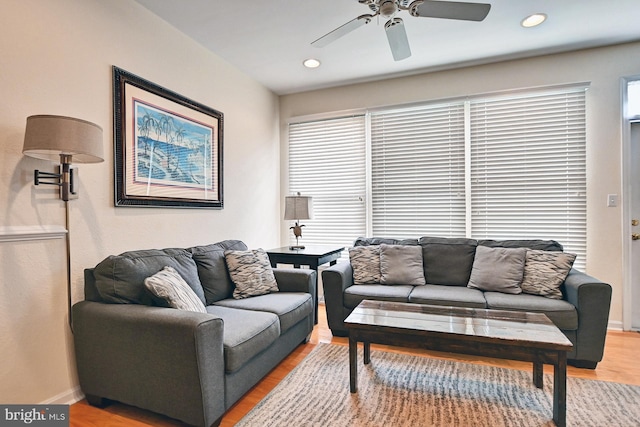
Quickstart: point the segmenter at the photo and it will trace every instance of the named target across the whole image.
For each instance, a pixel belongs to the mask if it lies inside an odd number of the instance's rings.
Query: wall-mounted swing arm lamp
[[[34,170],[34,184],[56,185],[60,187],[60,197],[65,204],[66,247],[68,316],[69,326],[73,332],[71,307],[72,303],[71,292],[70,232],[69,227],[69,200],[77,197],[77,176],[74,177],[71,161],[79,163],[97,163],[103,161],[103,132],[101,127],[88,121],[70,117],[50,115],[35,115],[27,118],[23,150],[23,154],[32,157],[60,163],[60,173],[43,172],[38,170]]]
[[[56,185],[60,187],[60,198],[65,202],[72,198],[77,198],[77,183],[70,166],[72,162],[81,163],[95,163],[103,161],[103,143],[102,128],[96,124],[83,120],[69,117],[48,115],[36,115],[27,118],[23,154],[31,157],[53,161],[59,161],[61,165],[60,173],[43,172],[38,170],[34,170],[34,184]]]

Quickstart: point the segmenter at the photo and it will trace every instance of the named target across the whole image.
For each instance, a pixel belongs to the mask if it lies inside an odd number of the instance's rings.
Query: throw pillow
[[[519,294],[523,291],[520,287],[523,277],[526,253],[526,248],[510,248],[478,246],[476,252],[470,277],[467,287],[487,291],[493,291],[511,294]]]
[[[524,270],[524,277],[521,286],[523,292],[555,299],[562,299],[562,293],[560,287],[564,282],[576,258],[575,254],[560,252],[554,252],[538,250],[528,250],[526,254],[526,260]]]
[[[277,284],[270,263],[267,253],[261,249],[242,251],[228,250],[224,252],[228,270],[235,287],[233,294],[234,299],[241,299],[253,296],[263,295],[272,292],[278,292]]]
[[[423,253],[424,273],[427,283],[431,284],[455,286],[465,286],[468,284],[474,260],[477,245],[477,241],[473,239],[459,238],[446,238],[425,236],[420,238],[419,243],[422,248]]]
[[[221,242],[203,246],[197,246],[188,249],[196,263],[198,275],[200,278],[204,293],[206,304],[210,305],[220,300],[231,298],[234,288],[233,284],[226,266],[224,252],[227,250],[248,250],[247,246],[241,241],[237,240],[226,240]]]
[[[173,267],[165,266],[162,270],[151,276],[144,279],[144,285],[154,296],[164,302],[170,307],[178,309],[203,313],[207,312],[202,302],[191,288]]]
[[[398,245],[390,245],[382,244],[380,247],[380,268],[381,278],[380,283],[387,285],[426,285],[424,274],[422,255],[422,249],[420,246]]]
[[[354,284],[358,285],[367,284],[377,284],[381,282],[380,263],[380,245],[374,245],[372,246],[358,246],[349,249],[349,255],[350,261],[353,271],[353,276]]]
[[[116,256],[111,255],[97,265],[94,270],[95,284],[102,300],[111,303],[130,303],[150,305],[153,303],[151,295],[144,286],[144,279],[158,272],[166,266],[174,268],[187,283],[205,305],[206,303],[204,292],[199,277],[197,268],[191,254],[183,248],[168,248],[159,250],[155,249],[128,251]]]

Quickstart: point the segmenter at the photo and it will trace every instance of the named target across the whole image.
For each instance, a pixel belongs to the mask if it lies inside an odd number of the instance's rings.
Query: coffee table
[[[431,350],[531,362],[533,363],[533,382],[537,388],[543,388],[543,364],[549,364],[554,366],[553,419],[558,427],[566,426],[566,355],[573,345],[560,330],[542,313],[537,313],[453,307],[363,300],[345,320],[349,335],[350,390],[354,394],[357,390],[357,342],[364,342],[364,364],[370,363],[370,343],[422,348]]]

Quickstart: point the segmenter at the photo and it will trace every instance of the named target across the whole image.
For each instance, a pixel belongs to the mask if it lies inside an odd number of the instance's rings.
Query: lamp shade
[[[61,154],[72,156],[73,161],[79,163],[97,163],[103,161],[103,132],[101,127],[88,121],[70,117],[50,115],[35,115],[27,118],[23,154],[31,157],[58,162]]]
[[[285,196],[285,209],[284,220],[292,220],[311,219],[313,214],[312,197],[308,196],[301,196],[298,192],[298,196]]]

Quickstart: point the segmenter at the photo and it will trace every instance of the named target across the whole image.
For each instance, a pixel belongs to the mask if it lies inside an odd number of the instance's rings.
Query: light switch
[[[617,207],[618,205],[618,195],[616,194],[608,194],[607,199],[607,207]]]

